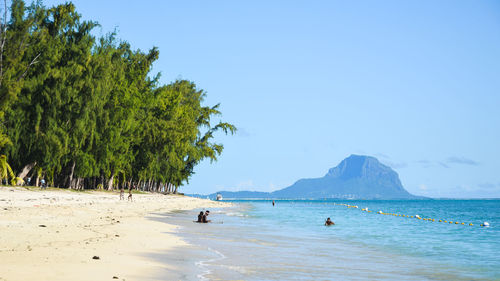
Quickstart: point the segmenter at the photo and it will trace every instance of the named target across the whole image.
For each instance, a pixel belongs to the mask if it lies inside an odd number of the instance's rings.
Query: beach
[[[148,194],[133,194],[133,201],[129,203],[125,192],[125,200],[119,200],[119,193],[103,192],[80,192],[53,189],[45,190],[14,187],[0,187],[0,280],[156,280],[155,276],[167,273],[171,265],[152,259],[151,255],[181,248],[188,245],[175,234],[176,226],[155,220],[158,215],[170,212],[200,208],[224,207],[230,204],[176,195]]]
[[[177,195],[147,194],[133,194],[133,202],[119,199],[119,192],[111,192],[27,189],[18,187],[0,187],[0,280],[337,280],[497,280],[500,275],[497,266],[499,261],[495,246],[498,241],[498,200],[365,200],[348,202],[361,205],[359,209],[348,208],[334,200],[278,200],[275,206],[264,200],[238,200],[230,202],[218,202]],[[360,211],[361,207],[393,213],[413,214],[438,219],[434,221]],[[197,224],[192,222],[199,211],[207,208],[211,210],[211,224]],[[438,222],[441,218],[468,223],[463,225]],[[336,226],[324,227],[325,217],[331,217]],[[480,227],[480,221],[489,221],[492,226],[488,228]]]

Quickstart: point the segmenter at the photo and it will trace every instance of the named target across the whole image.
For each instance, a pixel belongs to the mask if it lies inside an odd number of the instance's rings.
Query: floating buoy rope
[[[389,215],[398,217],[413,218],[424,221],[436,222],[436,219],[432,218],[425,218],[419,217],[421,216],[417,214],[413,216],[408,215],[404,214],[388,213],[386,213],[381,210],[378,211],[374,213],[376,214],[383,215]],[[439,219],[438,222],[442,223],[455,224],[455,225],[474,226],[474,225],[475,224],[471,223],[466,224],[465,222],[452,221],[452,220],[448,221],[443,219]],[[356,205],[343,204],[343,203],[340,204],[334,203],[334,205],[338,205],[347,207],[349,209],[357,209],[360,208]],[[490,225],[488,222],[484,222],[479,226],[482,227],[490,227]],[[370,213],[373,211],[370,211],[367,207],[361,209],[361,211],[368,212],[366,213]]]

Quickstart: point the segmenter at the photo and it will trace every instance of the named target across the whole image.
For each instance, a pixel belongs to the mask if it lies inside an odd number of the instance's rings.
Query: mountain
[[[302,179],[296,182],[292,186],[271,193],[273,197],[280,198],[352,198],[375,199],[402,199],[417,198],[405,190],[400,181],[398,174],[389,167],[382,164],[375,158],[368,156],[352,155],[345,159],[337,166],[329,170],[327,174],[321,178],[307,179]]]
[[[395,171],[379,162],[375,157],[358,155],[352,155],[342,161],[335,167],[330,169],[324,177],[308,179],[300,179],[292,185],[283,189],[269,193],[265,192],[252,192],[248,191],[230,192],[223,191],[219,192],[225,198],[279,198],[296,199],[300,198],[309,199],[332,198],[369,199],[416,199],[421,197],[415,196],[406,191],[402,185],[398,175]],[[215,197],[216,194],[210,194],[210,198]]]

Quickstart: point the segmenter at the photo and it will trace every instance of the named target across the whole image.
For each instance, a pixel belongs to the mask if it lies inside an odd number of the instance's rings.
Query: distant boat
[[[218,201],[222,200],[222,196],[219,192],[216,196],[216,201]]]

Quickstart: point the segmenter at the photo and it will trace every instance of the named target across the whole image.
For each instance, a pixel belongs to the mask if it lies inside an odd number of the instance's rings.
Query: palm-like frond
[[[10,166],[7,162],[7,157],[4,155],[0,155],[0,181],[4,179],[8,179],[10,177],[11,179],[15,179],[16,178],[15,175]]]

